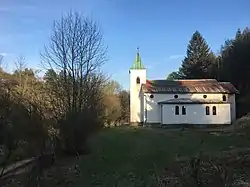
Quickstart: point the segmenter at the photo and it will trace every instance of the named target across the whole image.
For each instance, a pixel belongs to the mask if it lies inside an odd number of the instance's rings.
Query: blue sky
[[[9,71],[13,70],[15,57],[22,55],[26,57],[28,66],[34,68],[39,68],[40,58],[40,53],[49,41],[53,20],[59,19],[61,15],[67,13],[70,9],[78,11],[93,18],[101,24],[104,35],[105,43],[108,47],[108,52],[109,60],[103,67],[103,71],[107,72],[114,79],[120,82],[125,88],[129,88],[129,78],[128,69],[132,64],[136,54],[136,49],[139,45],[143,63],[148,68],[148,79],[161,79],[166,77],[168,73],[178,69],[185,54],[187,45],[193,32],[198,29],[205,38],[214,52],[219,50],[225,39],[232,38],[235,34],[237,28],[243,28],[250,25],[250,1],[246,0],[221,0],[217,1],[213,0],[208,1],[192,0],[84,0],[0,0],[0,53],[4,55],[4,61]]]

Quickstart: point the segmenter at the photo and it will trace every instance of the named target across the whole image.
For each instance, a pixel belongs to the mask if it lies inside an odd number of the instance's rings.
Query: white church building
[[[200,79],[178,80],[171,81],[163,79],[161,80],[147,80],[147,73],[146,69],[143,65],[138,51],[137,52],[136,58],[129,72],[130,74],[130,122],[133,124],[159,124],[163,125],[186,124],[202,125],[211,124],[231,124],[236,118],[236,112],[235,95],[239,92],[230,82],[219,82],[214,79]]]

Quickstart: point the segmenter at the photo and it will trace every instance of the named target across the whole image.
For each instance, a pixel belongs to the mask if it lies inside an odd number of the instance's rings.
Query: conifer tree
[[[215,60],[215,55],[211,52],[209,47],[205,40],[202,36],[197,30],[193,35],[188,45],[187,50],[186,56],[183,61],[180,69],[180,73],[184,75],[184,78],[190,79],[205,78],[211,78],[212,76],[210,70]]]

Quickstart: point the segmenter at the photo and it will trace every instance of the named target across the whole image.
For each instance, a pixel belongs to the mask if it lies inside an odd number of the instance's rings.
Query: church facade
[[[238,94],[238,90],[229,82],[219,82],[214,79],[201,79],[179,80],[170,81],[168,80],[147,80],[147,69],[143,66],[139,52],[137,52],[136,58],[129,72],[130,74],[130,122],[133,124],[159,124],[163,125],[184,124],[231,124],[236,118],[236,113],[235,94]]]

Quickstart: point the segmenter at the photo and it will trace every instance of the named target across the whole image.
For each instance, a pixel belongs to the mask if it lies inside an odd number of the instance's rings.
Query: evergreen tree
[[[224,77],[222,77],[224,81],[229,81],[235,85],[239,90],[240,88],[241,96],[242,96],[249,93],[250,89],[250,85],[248,80],[250,79],[250,52],[249,54],[250,46],[250,31],[247,27],[242,32],[238,29],[236,33],[235,38],[231,40],[226,42],[225,43],[221,51],[221,66],[224,67],[220,69],[220,74]]]
[[[237,31],[234,38],[229,40],[226,40],[224,44],[221,49],[220,58],[219,56],[220,62],[220,68],[218,69],[218,73],[220,76],[219,80],[224,81],[228,81],[235,85],[240,92],[240,94],[236,95],[237,109],[237,116],[239,117],[246,114],[250,111],[250,98],[249,100],[250,85],[249,81],[250,77],[250,52],[249,54],[250,48],[250,30],[246,27],[242,32],[239,28]]]
[[[167,77],[167,80],[175,80],[182,79],[182,76],[179,71],[174,71],[170,73],[169,73]]]
[[[238,29],[236,33],[235,39],[238,40],[236,39],[240,39],[242,34],[240,29]]]
[[[215,57],[213,53],[211,52],[209,47],[205,40],[202,36],[197,30],[193,35],[189,43],[187,48],[187,52],[186,56],[183,61],[180,69],[180,73],[184,75],[185,78],[195,79],[200,78],[212,78],[211,71],[210,71],[212,66],[215,61]]]

